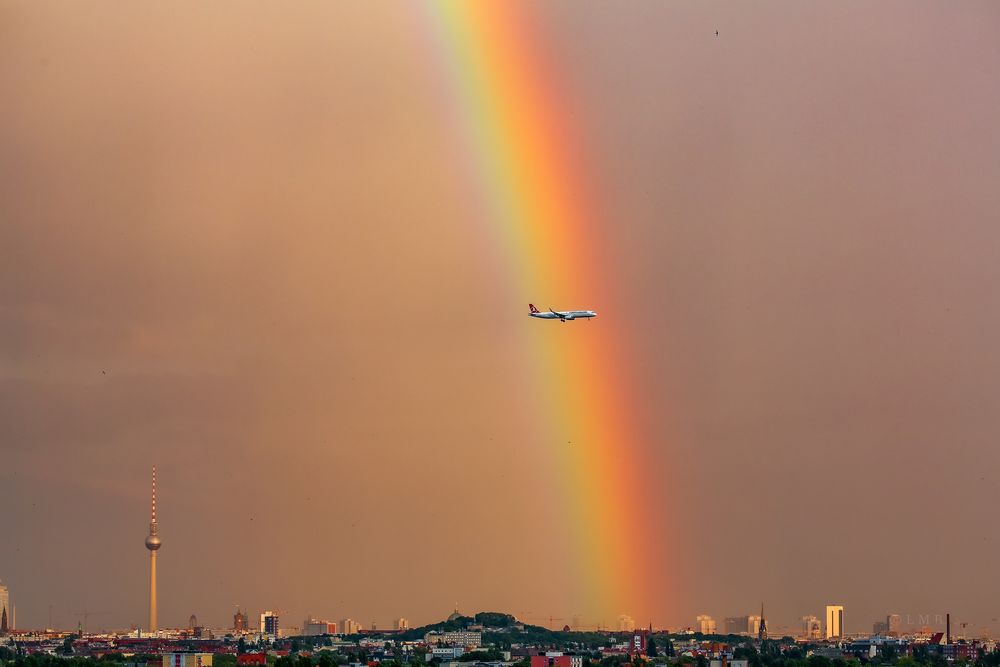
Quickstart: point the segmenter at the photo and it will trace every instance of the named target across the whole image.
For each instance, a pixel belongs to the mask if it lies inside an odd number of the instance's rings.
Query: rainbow
[[[529,371],[538,387],[547,421],[562,510],[571,527],[571,547],[565,550],[578,583],[574,601],[593,623],[621,613],[651,614],[665,591],[657,590],[664,567],[650,534],[666,532],[667,526],[656,524],[654,484],[649,475],[649,442],[635,422],[637,400],[627,333],[616,322],[625,320],[625,313],[615,311],[614,261],[606,255],[605,226],[588,180],[586,155],[572,125],[572,106],[559,95],[558,81],[535,30],[530,4],[500,0],[444,0],[420,4],[447,80],[446,88],[460,119],[482,208],[481,219],[490,226],[492,245],[499,248],[518,302],[535,301],[540,308],[595,308],[600,316],[592,322],[562,323],[524,319],[525,345],[534,352]]]

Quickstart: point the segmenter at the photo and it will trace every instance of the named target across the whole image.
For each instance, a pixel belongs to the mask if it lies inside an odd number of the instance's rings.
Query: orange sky
[[[452,112],[418,15],[388,3],[304,3],[280,8],[231,3],[101,7],[11,1],[0,5],[0,438],[0,507],[6,507],[0,566],[25,627],[43,625],[51,603],[57,624],[73,625],[77,608],[108,611],[94,622],[122,626],[144,619],[148,467],[156,462],[161,483],[160,619],[222,624],[235,605],[362,621],[437,621],[454,605],[543,617],[581,614],[565,551],[545,538],[565,533],[550,492],[553,471],[538,407],[523,384],[522,327],[563,325],[529,320],[501,279],[504,260],[469,213]],[[613,271],[641,363],[635,413],[662,453],[648,464],[680,504],[650,509],[650,532],[669,537],[677,576],[652,609],[605,609],[606,624],[622,612],[666,626],[751,612],[765,598],[779,625],[843,601],[849,630],[862,630],[883,613],[951,613],[979,624],[997,616],[988,585],[999,547],[991,531],[1000,408],[998,275],[1000,10],[992,3],[769,4],[548,2],[536,11],[552,69],[561,73],[607,221]]]

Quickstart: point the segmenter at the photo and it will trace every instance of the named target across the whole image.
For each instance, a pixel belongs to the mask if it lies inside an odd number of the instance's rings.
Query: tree
[[[647,656],[652,657],[656,657],[658,654],[658,652],[655,640],[651,635],[647,642]]]
[[[73,654],[73,642],[74,636],[70,635],[66,637],[60,650],[61,654],[68,656]]]
[[[812,655],[806,660],[807,667],[832,667],[832,663],[828,657],[817,655]]]

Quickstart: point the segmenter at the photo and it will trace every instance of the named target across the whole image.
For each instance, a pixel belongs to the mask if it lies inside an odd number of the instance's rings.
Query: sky
[[[848,631],[862,631],[889,612],[915,620],[943,615],[1000,633],[995,595],[1000,414],[1000,234],[999,7],[992,3],[614,3],[555,0],[519,6],[579,143],[574,150],[598,204],[603,257],[589,278],[617,285],[603,303],[541,304],[596,309],[597,320],[564,324],[530,319],[513,256],[469,209],[470,176],[449,84],[426,13],[404,3],[89,5],[13,1],[0,4],[0,458],[0,572],[24,626],[72,626],[86,608],[93,627],[123,627],[145,621],[150,467],[158,469],[160,624],[229,624],[234,608],[282,610],[294,625],[307,614],[385,626],[400,615],[415,624],[440,620],[455,607],[609,624],[622,612],[664,628],[754,612],[764,600],[773,629],[841,602]],[[665,554],[641,576],[650,590],[635,608],[581,608],[564,503],[555,497],[562,454],[550,438],[524,341],[603,325],[627,337],[632,419],[644,435],[644,468],[663,491],[652,506],[633,508],[645,527],[634,543]]]

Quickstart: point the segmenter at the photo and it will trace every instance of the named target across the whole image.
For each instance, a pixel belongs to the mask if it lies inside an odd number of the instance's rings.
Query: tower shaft
[[[156,573],[156,567],[157,555],[156,551],[150,551],[150,578],[149,601],[149,632],[154,634],[157,630],[157,596]]]

